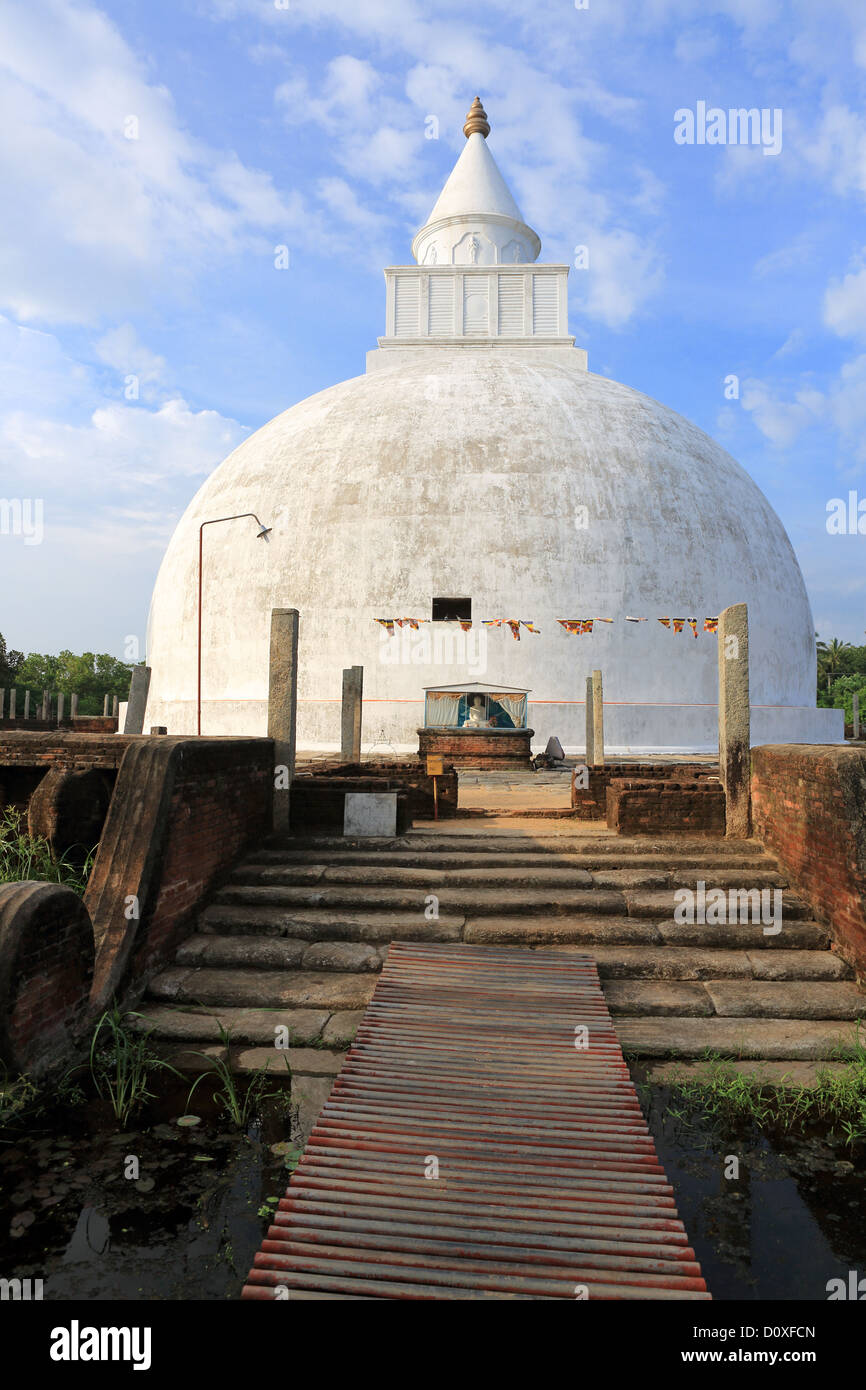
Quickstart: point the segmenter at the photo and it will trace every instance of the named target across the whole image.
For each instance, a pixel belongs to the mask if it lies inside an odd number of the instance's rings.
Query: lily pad
[[[139,1192],[147,1193],[153,1190],[155,1186],[155,1179],[146,1177],[137,1180],[134,1185]]]
[[[289,1141],[280,1141],[270,1145],[270,1152],[275,1155],[280,1157],[290,1152],[293,1147]]]
[[[201,1121],[201,1117],[193,1114],[187,1114],[177,1118],[176,1123],[178,1126],[185,1127],[190,1127],[197,1126]]]

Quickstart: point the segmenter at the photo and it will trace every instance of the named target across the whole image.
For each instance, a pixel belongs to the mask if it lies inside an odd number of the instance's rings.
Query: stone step
[[[342,940],[346,941],[389,942],[393,940],[452,941],[461,939],[465,918],[461,915],[443,915],[430,921],[417,911],[411,915],[384,911],[374,912],[322,909],[287,909],[268,905],[246,906],[242,903],[224,903],[214,902],[198,915],[199,933],[206,933],[285,937],[306,941]]]
[[[836,1059],[838,1049],[853,1050],[856,1026],[848,1021],[810,1021],[799,1018],[733,1017],[697,1017],[677,1018],[653,1016],[629,1017],[618,1015],[615,1020],[616,1031],[623,1050],[630,1056],[665,1057],[701,1057],[711,1052],[730,1058],[761,1058],[771,1060],[809,1060],[819,1058]],[[866,1028],[860,1027],[860,1042],[866,1047]]]
[[[558,867],[592,868],[654,869],[665,870],[710,867],[776,870],[776,862],[771,856],[757,851],[738,854],[716,855],[696,852],[646,853],[622,853],[614,847],[587,847],[581,852],[530,851],[466,852],[444,850],[437,853],[413,851],[315,850],[256,850],[238,864],[239,871],[269,867],[378,865],[398,868],[404,866],[435,869],[522,868],[542,868],[553,863]]]
[[[335,1012],[365,1008],[373,992],[377,976],[371,972],[360,974],[329,971],[268,970],[174,966],[162,971],[151,980],[148,990],[149,998],[215,1006],[222,1009],[228,1006],[243,1005],[270,1008],[328,1009]]]
[[[411,852],[433,854],[475,853],[494,854],[612,854],[623,862],[632,854],[665,856],[672,865],[681,862],[684,855],[697,855],[701,862],[718,857],[720,861],[736,860],[738,856],[765,857],[766,852],[760,841],[709,837],[643,836],[614,836],[607,832],[584,831],[576,834],[561,831],[549,832],[541,820],[530,834],[524,828],[477,831],[468,825],[459,832],[447,831],[412,831],[402,837],[391,838],[369,837],[317,836],[268,839],[254,852],[257,859],[265,852],[293,853],[311,851],[316,855],[325,850],[359,853],[366,859],[380,853]]]
[[[216,904],[241,903],[252,906],[347,908],[390,911],[417,912],[423,921],[430,894],[428,883],[427,890],[365,885],[319,886],[274,886],[230,884],[218,891],[213,900]],[[435,893],[440,909],[450,910],[451,914],[477,912],[521,913],[528,912],[626,914],[625,896],[618,891],[586,888],[560,888],[540,887],[533,890],[509,888],[507,893],[495,888],[463,888],[441,887]],[[674,905],[669,892],[658,915],[671,914]]]
[[[472,915],[467,917],[462,937],[466,942],[516,945],[581,944],[592,952],[595,943],[694,947],[713,949],[758,950],[776,953],[780,950],[824,951],[829,943],[828,930],[820,924],[806,921],[784,923],[780,933],[768,936],[760,924],[739,924],[682,926],[671,921],[654,922],[647,918],[613,914],[596,916],[591,911],[579,914],[542,914],[527,911],[521,914],[504,916]]]
[[[218,966],[252,969],[287,970],[325,970],[353,973],[380,971],[387,945],[378,948],[367,944],[335,940],[309,941],[263,935],[231,935],[197,934],[187,939],[178,950],[175,961],[179,965]]]
[[[610,985],[617,980],[686,980],[705,981],[729,979],[787,981],[848,981],[854,976],[851,967],[831,951],[787,950],[771,951],[619,944],[592,944],[587,948],[580,946],[579,951],[588,950],[595,961],[607,996]],[[575,949],[561,948],[561,954],[575,954]]]
[[[697,982],[613,979],[605,982],[604,993],[611,1013],[643,1017],[661,1015],[678,1017],[781,1018],[787,1019],[853,1021],[866,1013],[866,996],[854,983],[817,981],[767,981],[748,979],[726,979]]]
[[[193,1040],[188,1044],[157,1042],[155,1049],[161,1057],[182,1073],[196,1075],[208,1069],[208,1065],[217,1059],[230,1062],[232,1072],[241,1075],[250,1075],[256,1072],[266,1071],[277,1079],[303,1080],[309,1077],[327,1077],[330,1085],[342,1066],[345,1056],[344,1049],[306,1048],[277,1049],[273,1047],[231,1047],[227,1049],[219,1045],[207,1044],[200,1048],[194,1044],[199,1040]]]
[[[762,889],[786,886],[786,879],[773,868],[712,868],[705,865],[697,868],[594,868],[563,866],[558,862],[540,867],[504,867],[494,864],[479,868],[420,868],[410,863],[399,867],[384,865],[243,865],[234,870],[229,881],[231,886],[265,886],[348,885],[416,888],[430,893],[444,887],[456,889],[490,886],[504,891],[511,888],[590,887],[617,889],[674,889],[685,887],[694,891],[701,883],[707,890],[714,888]]]
[[[141,1005],[139,1020],[133,1021],[133,1027],[152,1034],[153,1038],[177,1043],[211,1045],[220,1043],[220,1023],[230,1033],[232,1045],[274,1046],[278,1028],[287,1030],[290,1047],[342,1048],[352,1038],[363,1015],[363,1010],[298,1009],[285,1007],[271,1009],[219,1006],[212,1009],[192,1006],[172,1006],[152,1002]]]
[[[678,904],[673,898],[674,889],[623,889],[629,916],[656,918],[672,916]],[[781,888],[782,923],[787,919],[802,919],[809,916],[810,909],[789,890]],[[749,884],[738,883],[724,886],[727,895],[739,889],[749,891]],[[768,905],[770,915],[774,910],[773,884],[760,885],[769,890],[770,896]],[[740,914],[748,912],[750,919],[755,908],[750,903],[739,906]],[[724,911],[732,911],[729,895],[726,903],[722,905]],[[706,911],[712,911],[711,904],[706,904]],[[712,885],[707,883],[707,894]],[[696,925],[715,925],[711,923],[706,924],[696,923]]]

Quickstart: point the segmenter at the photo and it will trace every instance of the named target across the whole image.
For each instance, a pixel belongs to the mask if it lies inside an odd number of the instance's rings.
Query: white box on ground
[[[344,808],[344,836],[379,836],[392,837],[396,835],[397,808],[397,792],[387,793],[346,793]]]

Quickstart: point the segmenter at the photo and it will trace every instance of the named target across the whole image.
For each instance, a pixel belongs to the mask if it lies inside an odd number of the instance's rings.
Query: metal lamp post
[[[198,639],[197,662],[197,734],[201,736],[202,646],[202,583],[203,561],[203,531],[205,526],[249,517],[255,520],[260,529],[256,537],[264,540],[273,528],[265,526],[255,513],[249,512],[231,516],[206,520],[200,524],[199,533],[198,576]]]

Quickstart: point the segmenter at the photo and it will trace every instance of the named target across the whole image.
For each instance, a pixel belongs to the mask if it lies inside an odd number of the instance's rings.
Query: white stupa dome
[[[388,269],[388,331],[364,374],[303,400],[254,433],[221,464],[194,497],[169,544],[154,592],[147,638],[151,680],[146,723],[189,734],[196,730],[199,530],[202,522],[251,512],[272,530],[263,540],[251,516],[204,528],[201,706],[203,734],[265,734],[270,610],[291,607],[300,611],[298,747],[339,747],[341,672],[348,665],[364,666],[364,748],[375,742],[415,749],[425,687],[475,681],[529,690],[529,720],[540,744],[556,733],[567,749],[582,748],[584,679],[594,667],[604,672],[607,744],[613,749],[713,748],[716,736],[717,642],[702,622],[733,602],[749,604],[753,741],[830,741],[840,736],[836,712],[815,710],[814,624],[799,566],[783,526],[758,488],[728,453],[687,420],[637,391],[586,371],[586,355],[572,347],[565,324],[565,267],[531,264],[532,236],[518,212],[473,205],[470,180],[459,204],[430,221],[439,251],[433,263]],[[472,630],[430,621],[437,597],[471,602]],[[661,626],[659,616],[698,618],[698,637]],[[557,619],[595,619],[592,635],[569,636]],[[376,619],[428,619],[419,629],[396,628],[391,638]],[[481,627],[483,619],[529,620],[516,642],[507,627]],[[483,131],[469,133],[490,162]]]

